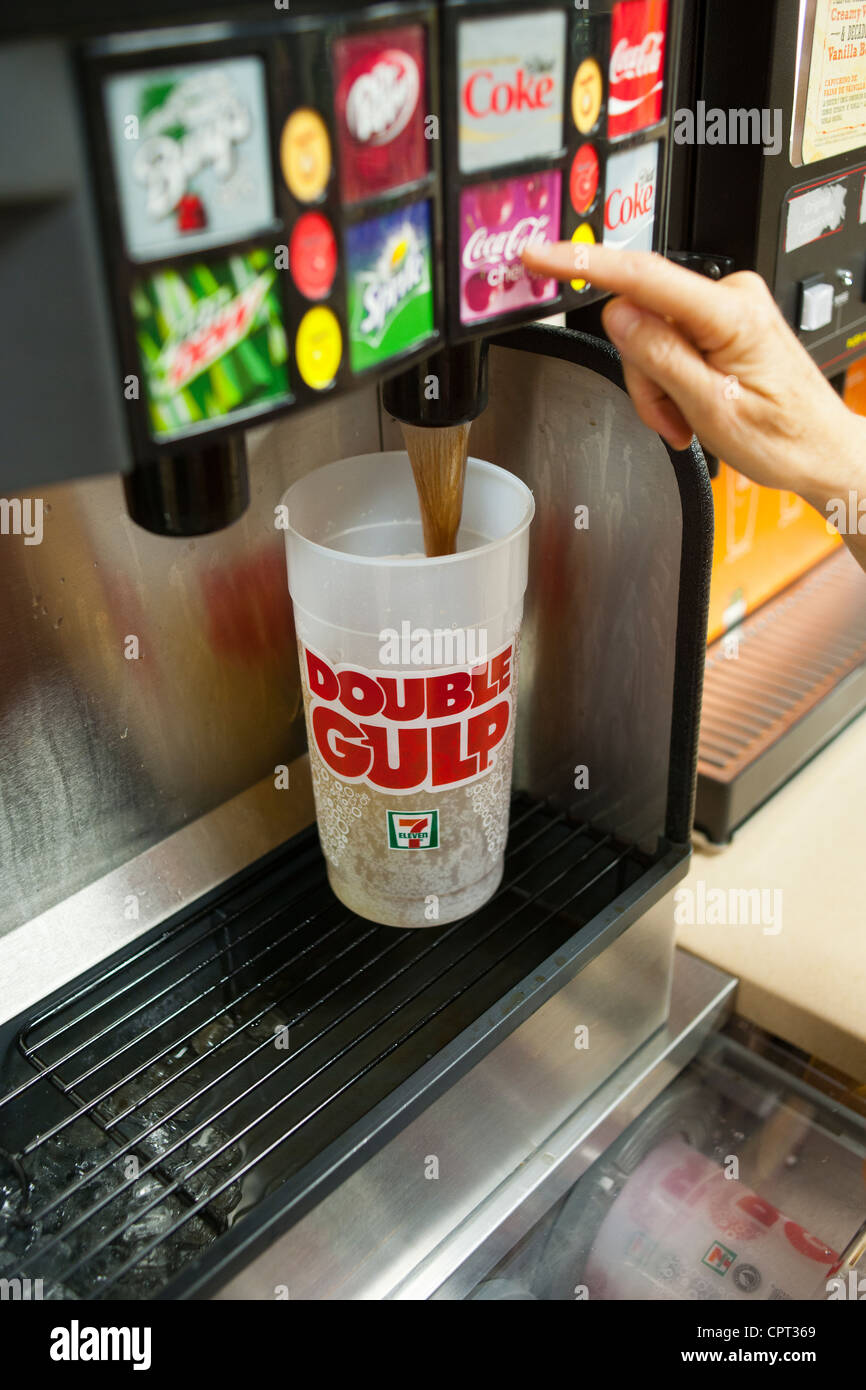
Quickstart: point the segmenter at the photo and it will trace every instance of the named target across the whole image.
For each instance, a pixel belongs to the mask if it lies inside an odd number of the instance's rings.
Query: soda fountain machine
[[[677,0],[413,5],[212,5],[205,17],[141,0],[119,21],[97,2],[76,20],[40,6],[0,43],[0,108],[17,141],[2,153],[3,420],[2,875],[0,934],[0,1272],[6,1281],[40,1279],[54,1298],[316,1297],[431,1296],[454,1276],[480,1278],[588,1161],[584,1139],[619,1134],[692,1056],[729,1007],[734,980],[674,948],[669,894],[688,868],[712,540],[711,487],[698,449],[674,454],[634,416],[614,352],[592,336],[533,322],[595,298],[579,273],[567,288],[525,275],[518,254],[532,236],[664,247],[672,83],[681,30]],[[347,914],[329,891],[316,833],[277,504],[289,483],[325,462],[381,449],[399,436],[392,413],[429,427],[475,417],[471,450],[512,470],[533,488],[536,510],[522,648],[513,809],[505,878],[497,896],[461,923],[401,933]],[[450,1180],[431,1183],[427,1155]],[[563,1160],[539,1174],[552,1145]]]
[[[719,0],[688,0],[684,18],[671,171],[670,249],[678,258],[717,277],[731,270],[755,269],[766,279],[793,331],[854,409],[864,409],[857,393],[866,346],[866,66],[863,44],[866,7],[811,0],[777,0],[760,8]],[[866,698],[866,583],[832,526],[793,494],[760,489],[723,464],[714,482],[716,535],[695,822],[712,841],[725,843],[737,827],[864,708]]]

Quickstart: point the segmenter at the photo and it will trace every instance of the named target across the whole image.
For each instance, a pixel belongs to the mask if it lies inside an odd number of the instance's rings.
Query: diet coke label
[[[604,214],[604,244],[631,250],[652,251],[657,188],[659,145],[654,143],[633,149],[611,157],[608,162]]]
[[[465,21],[460,25],[458,45],[459,169],[469,173],[493,168],[528,157],[553,154],[561,149],[565,70],[566,16],[563,11],[543,10],[538,13]]]
[[[347,203],[360,201],[425,177],[429,167],[429,147],[424,135],[424,91],[426,71],[425,30],[419,25],[338,39],[334,44],[335,106],[340,154],[341,193]]]
[[[613,8],[608,107],[608,137],[615,139],[646,128],[658,122],[662,115],[666,26],[667,22],[667,0],[623,0]]]
[[[546,302],[556,297],[558,290],[556,281],[532,274],[523,266],[519,256],[528,246],[559,239],[561,204],[561,174],[557,171],[545,171],[534,175],[481,185],[462,192],[460,208],[461,234],[461,322],[468,324]]]

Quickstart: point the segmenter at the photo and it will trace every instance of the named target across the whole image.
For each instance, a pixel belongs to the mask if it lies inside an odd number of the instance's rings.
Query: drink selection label
[[[216,63],[200,63],[114,75],[105,81],[106,117],[126,247],[132,259],[142,261],[237,241],[255,234],[273,221],[274,213],[264,67],[259,57],[247,56]]]
[[[530,176],[491,183],[467,189],[462,193],[460,206],[461,290],[460,315],[462,323],[469,324],[531,306],[544,304],[557,297],[559,288],[556,281],[531,274],[521,263],[520,254],[531,244],[558,240],[561,209],[561,173],[553,170]]]
[[[621,0],[614,8],[612,19],[608,106],[608,133],[611,140],[642,130],[658,122],[662,115],[665,46],[667,17],[667,0]]]
[[[169,439],[204,430],[208,425],[253,415],[289,399],[286,337],[271,251],[261,248],[225,260],[203,261],[146,275],[133,287],[131,302],[152,432],[155,439]]]
[[[604,220],[604,244],[631,250],[652,250],[657,195],[659,146],[658,142],[634,148],[613,156],[607,162]]]
[[[413,350],[434,334],[431,205],[425,201],[348,228],[346,234],[349,285],[348,298],[350,357],[353,370],[358,372]]]
[[[535,156],[556,154],[562,147],[567,17],[562,10],[541,10],[533,13],[503,14],[495,18],[463,21],[458,32],[459,165],[462,172],[474,173]]]
[[[417,25],[342,38],[334,42],[335,104],[340,156],[341,193],[345,203],[354,203],[423,178],[429,171],[429,143],[425,137],[426,41],[424,27]]]

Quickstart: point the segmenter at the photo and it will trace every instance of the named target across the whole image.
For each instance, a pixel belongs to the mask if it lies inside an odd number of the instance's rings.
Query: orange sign
[[[842,543],[838,535],[828,533],[826,519],[793,493],[759,487],[722,462],[718,477],[713,482],[716,527],[708,635],[710,643],[771,597],[801,576]],[[844,397],[847,404],[859,414],[866,415],[866,358],[848,369]]]

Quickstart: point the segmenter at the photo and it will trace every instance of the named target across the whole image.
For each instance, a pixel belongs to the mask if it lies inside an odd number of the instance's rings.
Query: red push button
[[[301,216],[292,232],[289,249],[290,269],[297,287],[308,299],[318,300],[327,296],[333,284],[337,266],[337,244],[330,222],[319,212],[310,212]]]

